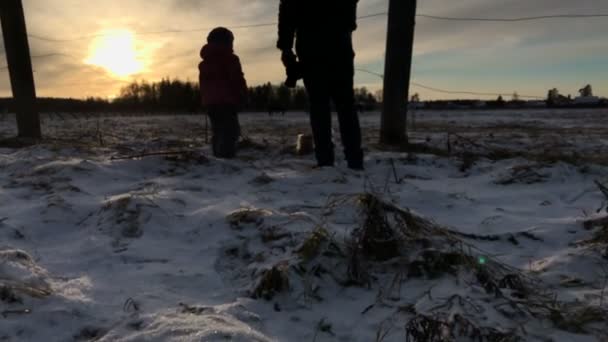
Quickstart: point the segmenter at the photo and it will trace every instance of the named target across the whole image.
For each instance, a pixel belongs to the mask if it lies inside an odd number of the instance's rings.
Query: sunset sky
[[[158,80],[164,77],[197,80],[198,52],[210,28],[221,25],[231,28],[242,25],[272,23],[276,21],[278,0],[108,0],[100,1],[78,0],[23,0],[25,8],[38,95],[82,98],[90,96],[111,97],[117,94],[121,86],[134,79]],[[584,84],[591,83],[597,95],[608,96],[608,22],[607,18],[585,19],[560,19],[509,23],[454,22],[417,19],[413,81],[437,88],[510,94],[516,91],[520,94],[545,96],[549,88],[556,87],[564,94],[575,94]],[[608,2],[604,0],[464,0],[456,1],[434,0],[420,0],[418,13],[454,17],[489,17],[500,18],[560,14],[608,14]],[[276,26],[263,26],[251,28],[235,28],[236,52],[240,55],[249,84],[253,85],[265,82],[278,83],[285,78],[276,48]],[[360,20],[355,37],[358,67],[382,74],[386,29],[386,16]],[[388,0],[360,0],[359,16],[387,11]],[[356,84],[376,91],[382,85],[379,77],[359,72],[356,77]],[[0,96],[11,96],[8,72],[0,69]],[[413,91],[420,93],[423,99],[456,97],[413,87]],[[0,52],[0,67],[6,64],[3,46]],[[190,31],[166,33],[171,30]]]

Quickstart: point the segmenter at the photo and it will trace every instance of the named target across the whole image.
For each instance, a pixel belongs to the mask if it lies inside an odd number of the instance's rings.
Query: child
[[[234,34],[222,26],[211,31],[208,36],[206,45],[202,48],[200,55],[203,60],[199,65],[199,78],[202,104],[207,107],[208,113],[211,123],[213,135],[212,139],[213,155],[219,158],[232,158],[236,156],[237,144],[240,134],[240,127],[237,114],[239,109],[246,103],[247,87],[239,58],[233,52]]]

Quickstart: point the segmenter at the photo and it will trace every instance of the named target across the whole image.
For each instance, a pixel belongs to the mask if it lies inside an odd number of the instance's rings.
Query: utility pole
[[[389,6],[388,25],[384,79],[383,112],[382,111],[380,143],[390,145],[401,145],[408,142],[406,130],[407,120],[407,109],[413,50],[415,22],[417,4],[417,0],[390,0]]]
[[[19,137],[37,139],[41,138],[40,120],[36,107],[36,95],[31,61],[24,14],[22,0],[0,0],[0,17],[10,77],[14,103],[16,107],[16,115]]]

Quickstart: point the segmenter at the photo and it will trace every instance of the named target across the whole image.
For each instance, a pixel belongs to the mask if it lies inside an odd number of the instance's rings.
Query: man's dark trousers
[[[361,147],[361,132],[359,119],[354,104],[354,91],[353,87],[354,67],[354,58],[350,52],[345,56],[324,56],[324,58],[301,58],[304,75],[304,83],[309,96],[310,108],[310,118],[315,145],[315,152],[317,160],[319,166],[333,166],[335,157],[332,136],[332,127],[331,104],[333,100],[337,113],[345,156],[350,168],[363,168],[363,153]]]

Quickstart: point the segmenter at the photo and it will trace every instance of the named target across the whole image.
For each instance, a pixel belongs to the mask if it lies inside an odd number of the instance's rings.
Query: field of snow
[[[362,114],[367,153],[365,173],[349,171],[341,161],[336,168],[313,169],[313,157],[293,154],[296,134],[308,132],[306,115],[289,112],[285,117],[248,114],[240,116],[245,137],[237,160],[213,159],[206,141],[204,117],[170,115],[146,117],[43,115],[44,143],[29,147],[0,146],[0,341],[542,341],[608,341],[608,242],[607,197],[595,183],[608,181],[608,110],[558,111],[417,112],[409,133],[417,152],[383,151],[377,147],[379,116],[375,113]],[[0,114],[0,140],[16,134],[13,116]]]

